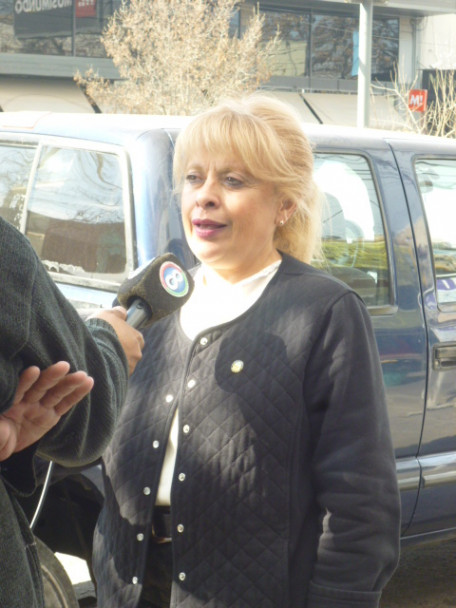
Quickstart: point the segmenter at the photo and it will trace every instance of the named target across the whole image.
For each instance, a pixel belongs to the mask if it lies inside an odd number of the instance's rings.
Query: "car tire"
[[[79,608],[79,604],[70,579],[62,564],[48,546],[43,543],[40,539],[36,538],[38,554],[41,566],[44,590],[45,608]]]

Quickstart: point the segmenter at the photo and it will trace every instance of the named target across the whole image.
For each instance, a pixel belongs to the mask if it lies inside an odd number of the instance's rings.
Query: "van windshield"
[[[126,272],[126,254],[123,197],[119,157],[112,153],[84,149],[43,146],[28,203],[25,232],[48,270],[58,273],[106,279],[117,280]]]

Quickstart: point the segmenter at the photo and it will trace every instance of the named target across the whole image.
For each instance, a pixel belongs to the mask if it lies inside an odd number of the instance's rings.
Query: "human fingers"
[[[31,403],[38,402],[57,384],[64,378],[66,377],[70,369],[70,364],[64,361],[60,361],[50,366],[44,370],[39,370],[39,374],[35,380],[23,394],[23,400]]]
[[[50,387],[42,397],[40,401],[41,406],[50,409],[55,408],[60,402],[77,389],[82,386],[84,387],[88,384],[90,385],[89,390],[93,387],[93,379],[89,377],[87,373],[83,371],[76,372],[70,373],[61,378],[51,387]]]
[[[12,432],[11,420],[6,419],[0,415],[0,462],[1,462],[9,458],[14,451],[16,440],[17,434]]]
[[[94,379],[83,372],[76,372],[69,375],[53,388],[50,394],[46,396],[46,407],[53,407],[57,415],[61,416],[68,412],[72,407],[80,402],[92,389],[94,385]]]
[[[117,335],[125,353],[128,363],[130,376],[132,374],[137,364],[142,357],[142,351],[144,347],[144,339],[142,334],[137,330],[133,328],[124,321],[120,321],[116,328]]]
[[[25,394],[33,385],[39,378],[41,373],[39,367],[35,366],[31,366],[27,368],[20,374],[13,403],[16,403],[22,400]]]
[[[130,376],[131,375],[142,356],[142,351],[144,347],[144,339],[142,333],[130,326],[125,320],[127,312],[125,308],[121,307],[116,307],[109,310],[102,310],[92,315],[98,318],[102,318],[111,324],[115,330],[126,356],[128,363]]]
[[[116,322],[116,318],[117,319],[125,320],[127,315],[127,311],[124,307],[120,306],[116,306],[110,309],[101,309],[97,310],[88,317],[88,319],[93,318],[100,318],[112,324]]]

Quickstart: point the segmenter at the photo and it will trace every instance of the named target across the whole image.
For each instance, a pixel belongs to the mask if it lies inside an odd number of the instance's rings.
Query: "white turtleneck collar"
[[[236,283],[231,283],[227,281],[209,267],[203,264],[198,268],[194,278],[195,284],[193,293],[181,310],[180,315],[181,326],[186,335],[192,340],[203,330],[230,321],[239,316],[254,304],[270,281],[276,273],[282,260],[277,260],[257,273]]]

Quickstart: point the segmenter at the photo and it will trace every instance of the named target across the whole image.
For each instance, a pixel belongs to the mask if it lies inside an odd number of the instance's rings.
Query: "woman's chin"
[[[196,245],[191,244],[192,251],[199,261],[209,266],[215,264],[219,261],[223,259],[223,253],[220,248],[209,243],[200,243]]]

